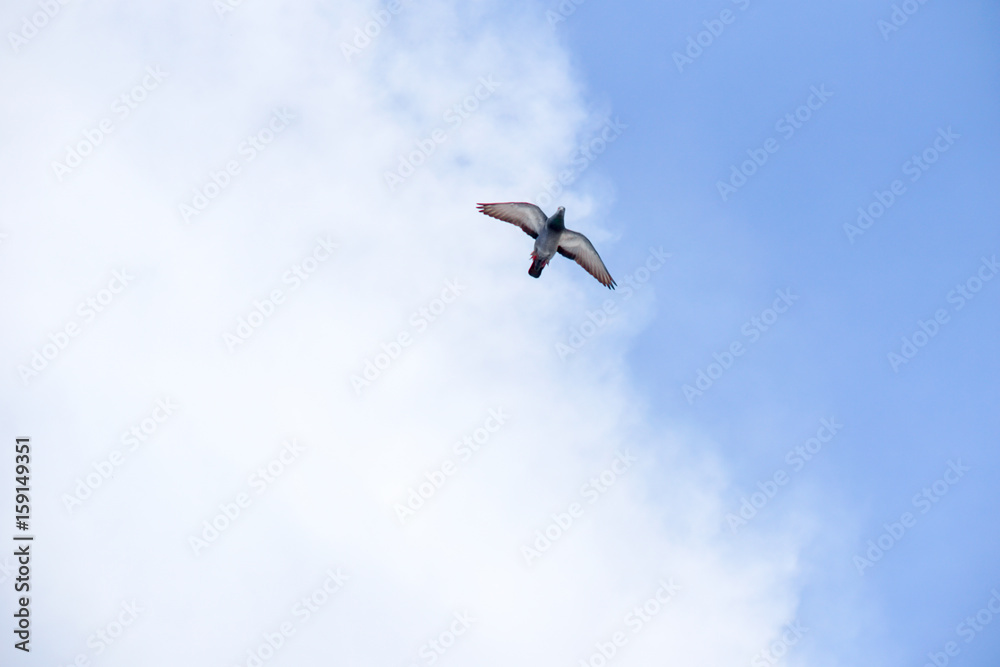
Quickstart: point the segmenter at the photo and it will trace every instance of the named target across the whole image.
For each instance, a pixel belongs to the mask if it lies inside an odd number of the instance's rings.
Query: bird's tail
[[[539,278],[543,269],[546,264],[546,262],[532,255],[533,260],[528,272],[530,276],[535,278]]]

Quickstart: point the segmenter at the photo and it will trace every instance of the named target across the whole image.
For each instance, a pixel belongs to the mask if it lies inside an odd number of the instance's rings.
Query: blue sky
[[[993,444],[997,430],[996,283],[989,283],[960,310],[952,289],[977,274],[982,257],[993,258],[1000,244],[991,214],[998,201],[989,175],[997,173],[997,11],[987,3],[924,4],[896,31],[879,29],[879,20],[891,20],[893,3],[751,3],[681,72],[670,57],[731,4],[718,2],[622,8],[588,2],[558,28],[595,99],[609,100],[632,128],[601,163],[618,190],[613,214],[634,257],[650,238],[676,251],[672,270],[658,286],[656,315],[634,342],[628,358],[652,414],[706,435],[733,466],[734,498],[784,466],[784,453],[810,436],[821,416],[837,416],[845,430],[766,508],[765,522],[807,508],[819,518],[813,543],[803,555],[810,571],[799,614],[812,622],[817,664],[895,661],[913,665],[954,637],[954,626],[984,603],[997,579],[998,538],[991,506],[998,461]],[[859,579],[850,558],[910,506],[912,496],[941,476],[950,460],[961,458],[972,470],[878,565]],[[680,389],[734,340],[746,341],[739,327],[770,304],[773,290],[788,286],[801,300],[692,406]],[[914,359],[894,372],[886,357],[941,307],[951,319]],[[725,203],[713,186],[772,136],[780,149]],[[843,228],[898,178],[907,189],[877,222],[851,243]],[[834,93],[791,137],[776,130],[775,122],[804,103],[816,84]],[[914,183],[903,164],[932,145],[940,127],[961,135]],[[986,630],[953,659],[961,664],[991,664],[1000,652],[997,632]],[[856,626],[835,617],[856,615]]]
[[[4,126],[0,127],[0,297],[8,309],[0,406],[5,441],[28,434],[34,443],[32,653],[3,645],[3,664],[391,664],[656,664],[828,665],[915,664],[993,665],[1000,654],[997,415],[997,233],[998,10],[988,3],[767,3],[750,0],[663,4],[572,2],[245,3],[53,5],[18,0],[0,12]],[[557,257],[537,282],[526,275],[532,241],[513,227],[475,212],[476,202],[531,201],[566,208],[566,224],[591,238],[620,287],[611,293],[570,262]],[[15,613],[9,562],[0,558],[4,617]],[[862,233],[853,230],[860,207],[878,216]],[[0,474],[10,480],[14,459],[4,454]]]

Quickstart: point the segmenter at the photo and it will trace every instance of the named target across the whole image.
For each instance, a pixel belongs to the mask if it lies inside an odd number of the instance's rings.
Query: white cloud
[[[455,613],[468,612],[476,620],[442,657],[441,664],[578,664],[619,630],[629,638],[614,661],[637,666],[665,656],[690,664],[745,663],[794,617],[796,540],[734,551],[723,533],[725,469],[685,438],[662,429],[629,383],[622,354],[649,301],[622,303],[619,324],[602,331],[568,363],[558,358],[553,345],[608,295],[575,265],[558,259],[538,282],[526,278],[530,238],[475,211],[475,202],[528,198],[569,159],[586,131],[604,121],[588,117],[579,85],[543,17],[506,19],[485,3],[459,13],[449,2],[411,4],[351,63],[338,49],[375,5],[274,7],[247,1],[221,20],[208,7],[67,5],[58,23],[7,60],[4,84],[19,91],[0,103],[19,124],[3,162],[2,297],[14,326],[4,328],[6,423],[35,440],[35,660],[68,664],[80,653],[100,664],[240,664],[286,621],[296,630],[265,664],[321,664],[321,659],[385,664],[426,664],[420,647],[449,628]],[[50,164],[140,78],[146,66],[161,66],[169,76],[63,183],[54,178]],[[385,186],[383,173],[435,127],[448,127],[443,115],[486,75],[501,84],[394,193]],[[401,527],[392,506],[446,459],[499,406],[510,419]],[[63,496],[122,444],[120,435],[149,415],[163,396],[180,405],[75,511],[66,511]],[[203,212],[186,225],[177,208],[231,159],[241,170]],[[530,567],[520,549],[574,502],[584,514]],[[71,320],[81,331],[26,387],[16,370]],[[297,119],[251,161],[239,152],[241,143],[265,126],[275,107],[289,107]],[[136,277],[99,316],[85,322],[76,307],[124,267]],[[349,380],[402,332],[413,340],[359,397]],[[231,352],[222,338],[277,288],[284,299],[246,342]],[[681,589],[638,635],[623,621],[632,608],[654,596],[663,578]],[[591,505],[580,487],[626,449],[638,460]],[[293,438],[304,448],[260,494],[247,479]],[[328,235],[339,249],[295,289],[282,277]],[[251,501],[197,557],[188,542],[242,494]],[[107,628],[133,599],[143,610],[100,656],[88,635]],[[294,605],[319,589],[339,567],[349,578],[305,623]],[[449,280],[465,288],[424,330],[409,318],[438,298]],[[616,252],[610,242],[600,248],[611,267]]]

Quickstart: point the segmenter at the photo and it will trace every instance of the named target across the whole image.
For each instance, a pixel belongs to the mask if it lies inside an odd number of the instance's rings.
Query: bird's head
[[[556,211],[551,217],[547,223],[555,229],[560,229],[565,227],[564,219],[565,207],[559,206]]]

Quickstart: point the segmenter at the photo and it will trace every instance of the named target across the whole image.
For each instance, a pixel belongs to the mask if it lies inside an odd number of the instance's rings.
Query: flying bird
[[[564,224],[565,207],[560,206],[550,218],[539,207],[531,203],[515,202],[477,204],[477,209],[487,215],[519,226],[523,231],[536,240],[531,257],[533,261],[528,272],[531,277],[538,278],[544,268],[556,253],[575,261],[602,284],[612,290],[616,285],[594,247],[584,235],[566,228]]]

